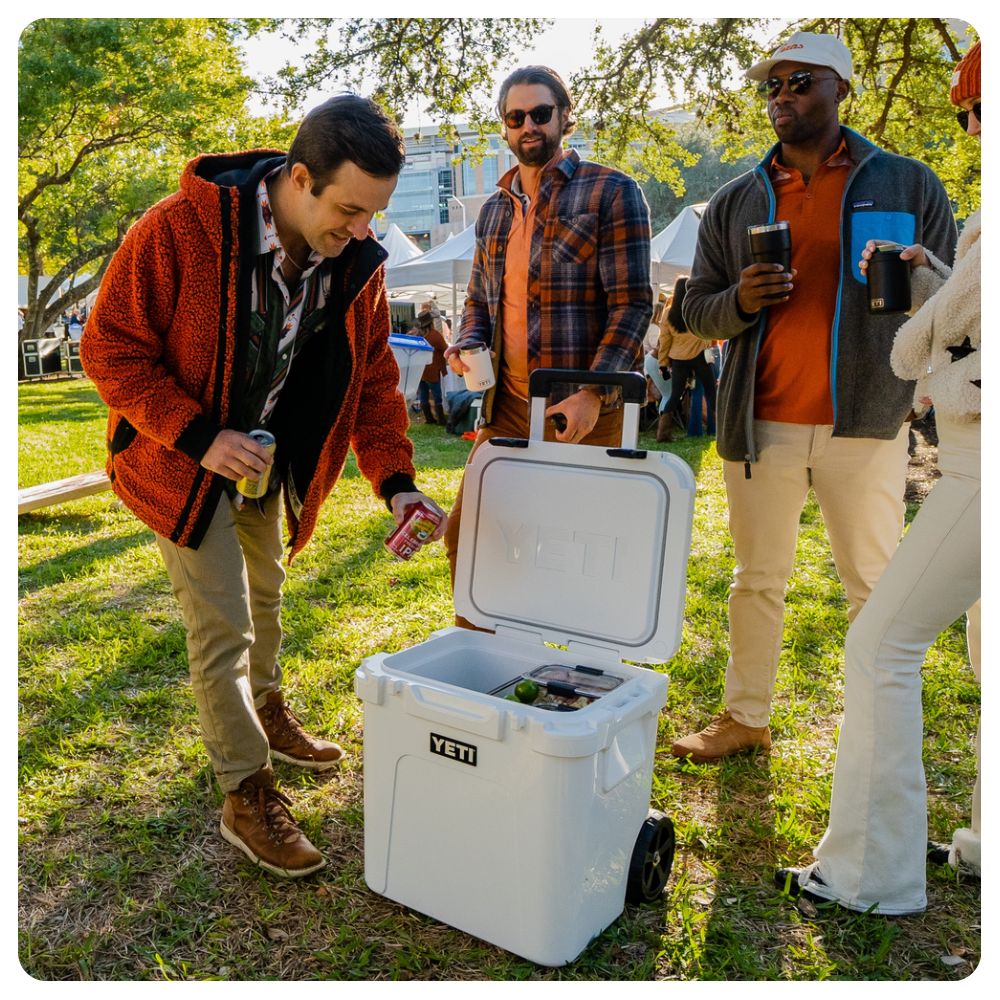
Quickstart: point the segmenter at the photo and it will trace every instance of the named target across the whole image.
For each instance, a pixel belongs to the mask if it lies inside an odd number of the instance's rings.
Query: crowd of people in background
[[[59,338],[74,341],[80,341],[88,314],[88,308],[86,303],[79,303],[59,316],[58,320],[43,333],[45,337]],[[27,313],[27,308],[23,306],[18,306],[18,331],[19,333],[25,328]]]

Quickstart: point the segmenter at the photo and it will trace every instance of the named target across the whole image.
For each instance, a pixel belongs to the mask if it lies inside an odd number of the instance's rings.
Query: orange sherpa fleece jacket
[[[155,205],[131,228],[108,267],[81,342],[81,357],[86,371],[109,408],[107,469],[117,496],[152,530],[181,546],[198,547],[224,488],[224,480],[199,464],[219,430],[238,426],[249,324],[251,272],[258,255],[256,186],[283,159],[281,152],[262,150],[236,154],[199,156],[185,167],[178,192]],[[308,542],[322,504],[337,481],[351,447],[361,472],[387,503],[395,493],[415,489],[405,401],[397,388],[399,371],[388,343],[389,311],[384,282],[384,252],[370,232],[367,240],[351,242],[340,257],[325,262],[333,277],[325,334],[311,338],[295,361],[270,424],[279,442],[274,462],[282,475],[291,559]]]

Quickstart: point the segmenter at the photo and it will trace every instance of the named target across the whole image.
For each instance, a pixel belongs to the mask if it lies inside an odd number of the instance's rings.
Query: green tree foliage
[[[713,140],[710,131],[698,122],[677,126],[677,139],[684,148],[696,158],[696,163],[680,168],[680,177],[683,187],[683,194],[679,196],[671,185],[652,177],[641,183],[650,211],[652,229],[655,234],[672,221],[686,205],[707,201],[723,184],[753,167],[757,161],[756,156],[745,156],[737,160],[722,160],[722,148]]]
[[[243,106],[254,83],[244,74],[238,40],[252,26],[214,19],[136,19],[41,19],[26,27],[19,40],[19,162],[18,181],[19,271],[28,275],[28,317],[22,337],[39,336],[64,310],[96,288],[110,258],[131,222],[155,201],[175,188],[184,160],[200,151],[236,149],[248,140],[262,142],[281,131],[275,126],[248,118]],[[58,297],[55,292],[66,279],[76,279],[75,288]],[[45,274],[53,279],[43,290],[39,279]]]
[[[415,18],[349,19],[76,19],[36,20],[19,40],[19,266],[29,277],[29,315],[23,336],[37,336],[67,307],[94,288],[129,224],[154,201],[175,189],[182,162],[194,153],[287,143],[306,93],[350,88],[372,96],[398,115],[413,104],[445,133],[463,119],[479,130],[480,143],[466,145],[462,155],[477,159],[499,127],[493,107],[495,70],[512,66],[549,22],[542,19]],[[657,110],[665,91],[690,108],[720,144],[721,160],[736,170],[741,157],[758,156],[774,141],[761,99],[743,81],[743,70],[796,28],[838,33],[853,50],[856,71],[852,95],[843,108],[844,122],[890,150],[920,158],[937,170],[963,216],[979,203],[979,149],[957,129],[947,96],[951,70],[968,38],[963,23],[936,18],[771,20],[751,18],[687,19],[653,19],[614,46],[597,31],[591,63],[571,80],[584,132],[592,137],[594,157],[666,185],[680,203],[701,200],[728,169],[703,141]],[[240,39],[260,31],[279,32],[297,44],[300,57],[258,88],[245,74]],[[280,111],[275,118],[253,118],[245,108],[254,90]],[[59,298],[54,294],[61,281],[76,277],[77,288]],[[650,197],[668,211],[667,192],[649,185]],[[55,279],[42,291],[41,275]]]
[[[302,62],[288,62],[274,78],[267,80],[263,91],[289,111],[298,108],[302,95],[311,90],[350,89],[371,97],[400,119],[412,103],[418,102],[420,111],[444,133],[458,140],[454,125],[459,120],[471,123],[479,132],[480,142],[468,145],[465,154],[477,160],[486,149],[486,135],[499,129],[493,105],[493,75],[497,67],[511,63],[550,22],[531,18],[453,18],[307,18],[274,20],[270,26],[297,44]]]
[[[667,19],[652,20],[614,46],[605,43],[597,32],[593,62],[575,76],[572,82],[585,114],[590,114],[595,130],[595,153],[602,159],[670,184],[680,196],[683,192],[676,129],[656,111],[655,94],[667,91],[686,101],[699,118],[712,127],[728,159],[761,154],[775,142],[762,100],[742,76],[746,68],[775,48],[779,41],[796,29],[838,34],[853,52],[855,75],[851,96],[842,109],[842,121],[890,151],[920,159],[935,168],[963,216],[979,204],[979,152],[975,142],[959,132],[948,97],[950,76],[965,44],[972,40],[963,23],[936,18],[814,18],[786,21],[745,18],[722,18],[706,21]]]

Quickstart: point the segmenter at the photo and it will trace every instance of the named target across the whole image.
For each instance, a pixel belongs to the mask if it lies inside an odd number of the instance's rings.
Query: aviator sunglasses
[[[963,131],[968,131],[969,117],[970,112],[965,109],[961,109],[956,113],[956,117],[959,124]],[[972,111],[981,125],[981,102],[976,102],[973,106]]]
[[[530,116],[535,125],[546,125],[551,119],[555,106],[550,104],[543,104],[527,111],[519,109],[509,110],[504,114],[503,119],[508,128],[519,129],[524,125],[526,116]]]
[[[777,98],[781,91],[783,84],[787,83],[790,93],[794,95],[805,95],[817,80],[834,79],[838,77],[817,75],[810,70],[799,70],[793,72],[785,79],[778,77],[770,77],[758,83],[757,88],[759,94],[770,99]]]

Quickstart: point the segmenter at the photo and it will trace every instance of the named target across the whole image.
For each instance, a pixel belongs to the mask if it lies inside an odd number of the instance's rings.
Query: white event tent
[[[693,263],[700,219],[708,203],[698,203],[684,208],[672,222],[651,240],[651,271],[654,285],[672,285],[677,277],[682,274],[689,274]]]
[[[389,255],[385,262],[385,266],[389,268],[399,265],[421,256],[423,252],[419,246],[401,230],[397,224],[391,222],[386,232],[378,241]]]
[[[453,316],[459,311],[464,298],[469,279],[475,247],[475,225],[471,224],[461,232],[418,257],[394,266],[387,266],[386,281],[391,300],[406,296],[421,294],[433,294],[438,302]]]

